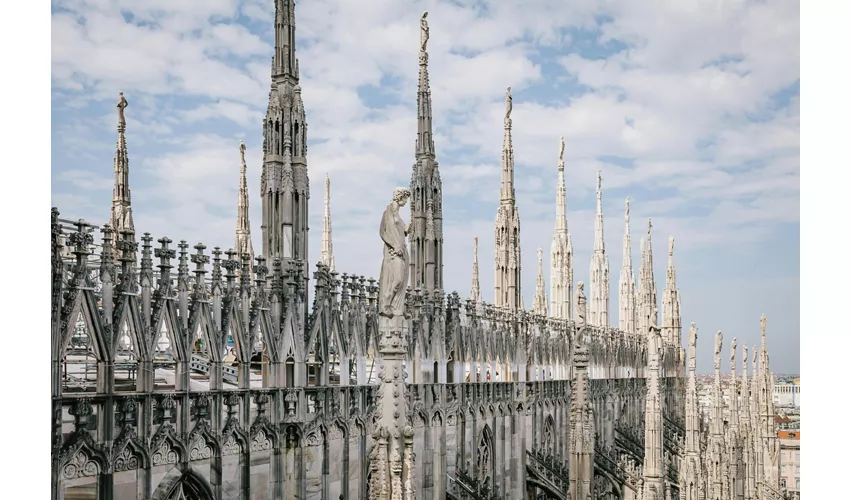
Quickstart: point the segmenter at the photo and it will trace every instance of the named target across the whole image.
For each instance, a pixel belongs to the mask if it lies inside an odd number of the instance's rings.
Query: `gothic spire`
[[[545,282],[543,274],[543,253],[542,248],[537,248],[538,263],[538,267],[536,292],[533,300],[532,309],[533,313],[545,316],[547,315],[547,308],[545,290]]]
[[[643,468],[644,487],[643,492],[643,498],[664,498],[665,485],[664,478],[663,415],[662,396],[660,385],[660,366],[663,344],[658,327],[653,324],[648,330],[647,359],[648,364],[647,387],[645,414],[645,440]]]
[[[632,264],[631,251],[630,224],[630,200],[626,197],[625,204],[625,214],[623,248],[623,262],[620,275],[619,312],[619,327],[621,331],[631,334],[636,333],[636,287]]]
[[[514,175],[514,154],[512,144],[512,136],[511,132],[512,126],[511,114],[512,110],[512,104],[511,87],[508,87],[505,95],[506,111],[504,121],[504,134],[501,169],[501,187],[500,196],[501,204],[513,206],[515,202]]]
[[[669,242],[669,252],[667,269],[666,274],[666,283],[662,299],[662,305],[663,309],[662,328],[664,332],[664,338],[665,342],[677,346],[681,345],[681,326],[680,297],[676,282],[676,268],[673,260],[674,238],[670,235]]]
[[[428,71],[428,61],[427,44],[430,37],[430,31],[427,20],[428,13],[424,12],[420,20],[419,74],[417,98],[418,118],[418,124],[416,146],[416,156],[427,155],[433,157],[435,153],[432,128],[432,105]]]
[[[268,106],[263,124],[263,162],[260,181],[262,212],[262,254],[272,260],[280,258],[283,272],[287,272],[298,266],[305,276],[309,276],[309,206],[310,190],[307,163],[307,120],[299,82],[298,61],[295,56],[295,0],[275,0],[275,45],[272,59],[271,84]]]
[[[295,54],[295,0],[275,0],[275,46],[272,64],[272,77],[284,77],[290,79],[294,82],[298,81],[299,75],[298,61]]]
[[[592,257],[590,272],[590,291],[591,295],[590,306],[590,324],[595,326],[608,327],[608,319],[610,295],[609,286],[609,268],[604,243],[604,226],[602,208],[602,175],[600,170],[597,175],[596,198],[596,215],[595,228],[594,251]]]
[[[556,199],[556,225],[551,248],[550,277],[550,314],[554,317],[568,320],[572,318],[571,310],[572,298],[573,271],[572,264],[573,253],[566,215],[566,204],[567,206],[564,167],[564,154],[565,144],[562,136],[559,143],[558,175]]]
[[[478,237],[474,236],[474,254],[472,266],[472,281],[470,295],[469,299],[477,303],[481,302],[481,296],[479,278],[478,246]]]
[[[430,35],[426,12],[420,17],[419,78],[417,96],[417,137],[415,145],[415,160],[411,177],[411,220],[409,236],[410,246],[410,283],[413,288],[421,288],[432,292],[443,288],[443,241],[442,218],[442,189],[438,163],[436,160],[433,136],[433,120],[431,94],[428,76],[428,60],[427,45]]]
[[[330,182],[329,177],[326,173],[324,200],[324,210],[322,230],[322,238],[321,263],[333,270],[335,269],[335,264],[333,252],[332,231],[332,227],[330,203]]]
[[[234,250],[240,255],[247,254],[251,257],[249,266],[253,263],[254,253],[251,239],[247,179],[247,165],[245,157],[246,147],[242,141],[239,146],[241,159],[240,174],[240,180],[238,194],[237,213],[236,237]]]
[[[129,179],[129,161],[125,133],[126,129],[125,110],[128,106],[128,102],[123,93],[119,91],[119,101],[117,105],[118,115],[116,152],[114,158],[114,176],[113,197],[111,209],[110,222],[113,232],[113,245],[115,249],[122,233],[128,231],[132,233],[131,240],[135,241],[134,227],[131,204],[131,193]],[[116,252],[116,260],[121,252]]]
[[[639,331],[645,333],[649,325],[657,321],[657,290],[654,277],[651,239],[652,221],[648,219],[647,234],[645,238],[641,240],[641,253],[642,257],[641,262],[638,296]]]
[[[512,105],[511,88],[508,86],[506,93],[505,135],[503,144],[501,178],[500,203],[497,213],[495,233],[495,306],[500,307],[506,307],[513,310],[522,307],[521,282],[521,266],[520,221],[515,199],[514,182],[514,156],[511,137],[511,117]]]
[[[681,462],[684,466],[682,483],[684,490],[680,492],[680,499],[685,500],[699,500],[700,496],[702,471],[700,437],[700,413],[696,382],[696,347],[698,335],[698,331],[695,323],[691,323],[688,335],[688,367],[685,409],[685,459]]]

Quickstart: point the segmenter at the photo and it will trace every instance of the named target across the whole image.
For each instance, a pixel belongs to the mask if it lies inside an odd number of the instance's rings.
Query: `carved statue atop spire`
[[[380,236],[384,243],[384,253],[379,282],[380,294],[380,315],[389,318],[400,317],[404,315],[404,302],[408,279],[408,272],[409,258],[406,240],[408,230],[399,212],[400,208],[406,204],[411,194],[408,188],[400,187],[394,189],[392,200],[385,209],[380,226]]]
[[[722,349],[723,340],[722,339],[722,332],[718,331],[715,336],[715,340],[714,359],[715,370],[720,370],[720,356]]]
[[[239,146],[241,157],[241,161],[242,165],[246,165],[245,152],[246,154],[246,147],[243,141],[240,140],[240,144]]]
[[[119,128],[122,128],[126,126],[126,122],[124,113],[124,109],[128,106],[128,102],[123,93],[124,92],[119,92],[119,101],[116,107],[118,108],[118,120]]]
[[[731,366],[732,370],[735,370],[736,364],[737,339],[737,337],[733,338],[730,346],[730,356]]]
[[[669,255],[671,256],[673,255],[674,245],[674,237],[671,235],[669,238]]]
[[[762,314],[760,321],[761,327],[761,333],[762,337],[766,337],[766,324],[767,320],[765,314]]]
[[[428,24],[427,19],[428,12],[426,10],[421,17],[420,22],[420,52],[424,53],[427,49],[427,45],[429,38],[429,28]]]
[[[512,110],[512,102],[511,87],[507,87],[506,94],[506,108],[505,123],[509,123]]]
[[[558,170],[563,172],[564,168],[564,157],[565,145],[564,138],[560,136],[559,149],[559,159]]]
[[[698,335],[696,324],[692,321],[688,334],[688,348],[689,366],[695,367],[696,353],[696,346]]]

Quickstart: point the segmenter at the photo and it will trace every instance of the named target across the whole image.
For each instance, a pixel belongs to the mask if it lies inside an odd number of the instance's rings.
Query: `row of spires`
[[[430,289],[442,289],[442,217],[441,188],[433,138],[430,88],[427,71],[429,30],[425,12],[420,22],[418,113],[418,128],[416,144],[416,162],[410,188],[415,198],[411,204],[411,286]],[[509,86],[506,91],[500,203],[496,221],[495,269],[495,305],[514,309],[524,307],[521,295],[520,223],[514,186],[514,156],[511,132],[512,94]],[[547,301],[543,271],[543,251],[538,247],[538,275],[532,310],[537,313],[564,319],[573,319],[573,249],[567,221],[566,189],[564,175],[564,140],[562,136],[559,149],[555,230],[551,246],[550,291]],[[657,295],[652,265],[651,220],[648,225],[647,238],[641,240],[641,263],[638,283],[634,279],[631,258],[629,202],[626,198],[623,268],[620,275],[619,328],[628,333],[643,332],[656,321]],[[589,324],[596,326],[609,326],[609,267],[605,249],[602,204],[602,171],[597,174],[595,235],[590,277]],[[125,135],[126,125],[124,111],[129,103],[121,92],[118,105],[118,138],[115,159],[115,184],[110,223],[117,233],[123,230],[134,231],[129,186],[129,165]],[[241,158],[235,245],[236,251],[253,257],[246,172],[245,145],[240,142],[239,148]],[[672,256],[673,240],[671,236],[666,286],[663,299],[663,328],[665,341],[678,343],[680,327],[679,299]],[[330,179],[326,175],[320,263],[335,269],[330,206]],[[478,302],[482,300],[479,281],[477,236],[475,237],[472,284],[469,299]],[[281,37],[287,49],[275,57],[278,69],[295,69],[287,64],[294,51],[289,37]],[[292,19],[277,20],[284,25],[292,23]],[[279,13],[285,16],[291,13],[286,7]]]
[[[503,146],[500,203],[497,214],[495,232],[495,305],[512,308],[523,307],[520,287],[521,276],[520,223],[514,187],[514,155],[512,143],[512,104],[511,87],[506,92],[505,134]],[[564,172],[564,140],[561,136],[560,141],[556,195],[555,231],[551,246],[550,277],[550,294],[547,302],[545,280],[543,274],[543,249],[537,248],[538,272],[532,309],[535,313],[568,320],[573,319],[573,249],[567,221],[567,202]],[[623,243],[624,252],[619,285],[619,329],[628,333],[646,332],[649,326],[657,323],[657,290],[653,271],[652,236],[652,220],[648,221],[646,237],[641,239],[641,259],[638,281],[635,281],[631,255],[630,201],[625,199],[625,231]],[[602,201],[602,174],[600,170],[597,174],[595,232],[590,274],[589,324],[602,327],[609,326],[609,264],[605,249]],[[680,301],[673,258],[674,238],[669,238],[669,252],[665,290],[663,296],[662,336],[666,342],[679,344],[681,328]],[[478,237],[475,235],[470,300],[481,301],[478,255]]]

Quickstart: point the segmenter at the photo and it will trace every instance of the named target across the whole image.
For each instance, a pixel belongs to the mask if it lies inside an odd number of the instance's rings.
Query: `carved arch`
[[[493,435],[489,425],[485,424],[481,432],[478,442],[476,455],[477,459],[477,464],[476,468],[478,481],[481,486],[492,487],[492,481],[495,468],[493,452],[494,448]]]
[[[555,429],[554,420],[551,415],[548,415],[545,420],[543,428],[543,440],[542,444],[545,451],[550,454],[554,452],[555,446]]]
[[[72,479],[96,476],[107,471],[110,464],[102,450],[94,443],[87,431],[77,431],[78,433],[71,438],[61,453],[59,468],[63,479]]]
[[[152,500],[213,500],[215,496],[209,484],[198,472],[191,468],[181,472],[176,466],[162,480],[152,495]]]

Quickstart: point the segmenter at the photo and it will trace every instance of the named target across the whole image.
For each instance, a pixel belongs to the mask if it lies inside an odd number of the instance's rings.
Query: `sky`
[[[308,126],[308,161],[312,190],[310,202],[310,261],[319,261],[324,177],[331,179],[335,263],[339,272],[377,276],[382,255],[377,226],[394,187],[409,184],[415,145],[419,18],[427,9],[430,28],[429,59],[437,154],[444,186],[445,288],[469,296],[473,235],[478,235],[482,296],[492,303],[494,226],[499,194],[505,87],[512,87],[516,193],[522,228],[522,296],[529,307],[535,290],[538,246],[542,248],[548,295],[549,248],[553,237],[559,137],[564,136],[569,227],[575,252],[575,281],[588,282],[593,239],[596,172],[602,170],[606,252],[609,260],[611,292],[610,323],[617,324],[619,278],[622,265],[625,197],[631,198],[632,259],[637,273],[640,241],[651,216],[659,308],[666,275],[668,236],[675,236],[675,260],[685,339],[691,321],[699,326],[698,372],[711,372],[714,331],[724,331],[723,370],[729,370],[728,346],[734,336],[740,345],[760,344],[759,317],[766,313],[771,368],[778,373],[797,373],[800,365],[800,2],[787,0],[597,1],[371,0],[367,2],[314,0],[298,2],[296,40]],[[273,42],[274,0],[52,0],[52,202],[65,217],[103,224],[109,218],[119,90],[127,96],[127,136],[135,230],[226,248],[234,243],[240,139],[246,144],[254,248],[260,249],[259,177],[262,163],[261,121],[267,107]]]

